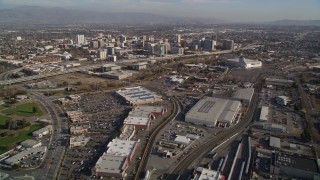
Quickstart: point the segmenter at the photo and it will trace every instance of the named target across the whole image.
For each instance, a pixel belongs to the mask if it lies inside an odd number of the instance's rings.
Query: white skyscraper
[[[175,42],[177,43],[181,43],[181,34],[176,34],[176,37]]]
[[[78,45],[82,45],[85,44],[85,39],[84,35],[77,35],[76,38],[76,42]]]

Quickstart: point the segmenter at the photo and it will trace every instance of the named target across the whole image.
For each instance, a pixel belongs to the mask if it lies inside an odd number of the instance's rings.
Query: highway
[[[52,120],[53,130],[51,137],[50,142],[47,153],[38,169],[31,171],[31,175],[32,175],[38,179],[44,179],[42,180],[53,179],[55,180],[61,164],[61,161],[66,149],[66,142],[61,142],[58,140],[67,141],[68,134],[66,134],[68,128],[67,121],[66,117],[59,117],[64,114],[61,108],[54,104],[51,100],[39,93],[22,87],[26,91],[35,99],[39,100],[45,108],[49,114]],[[51,144],[55,144],[54,146]]]
[[[191,165],[195,165],[198,163],[194,163],[198,160],[211,151],[220,144],[226,140],[230,138],[236,134],[241,134],[244,129],[249,126],[252,120],[257,106],[258,106],[259,100],[259,94],[261,90],[261,85],[256,83],[255,88],[255,92],[246,114],[243,120],[241,121],[236,125],[228,130],[221,133],[216,136],[213,137],[207,141],[197,147],[191,151],[175,166],[171,168],[168,172],[166,179],[171,180],[176,180],[177,178],[182,180],[188,178],[188,174],[186,174]],[[261,77],[260,77],[258,82],[260,81]]]

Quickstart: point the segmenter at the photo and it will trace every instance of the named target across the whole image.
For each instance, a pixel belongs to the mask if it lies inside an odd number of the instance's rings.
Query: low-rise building
[[[102,72],[106,72],[118,70],[121,70],[121,66],[120,66],[113,64],[106,64],[101,67],[102,68]]]
[[[270,173],[273,174],[287,177],[285,178],[296,179],[302,179],[313,180],[314,176],[319,174],[319,170],[318,168],[317,161],[316,160],[304,157],[275,152],[272,155],[270,167]]]
[[[278,132],[286,132],[286,127],[280,124],[266,123],[255,123],[254,127],[257,128],[269,131]]]
[[[223,180],[226,178],[222,175],[221,175],[219,171],[212,170],[201,167],[198,167],[194,172],[194,177],[190,180]]]
[[[70,134],[75,135],[87,134],[88,132],[88,128],[87,127],[79,126],[71,126],[70,129]]]
[[[4,161],[5,163],[6,164],[11,165],[11,166],[16,164],[20,164],[21,160],[22,160],[28,157],[32,154],[44,154],[46,152],[47,148],[44,146],[41,146],[33,148],[28,148],[25,150],[16,154],[15,155],[10,157]]]
[[[130,68],[133,70],[137,70],[138,71],[142,70],[147,69],[147,67],[148,63],[146,62],[139,62],[141,63],[137,63],[130,65]]]
[[[267,85],[283,86],[287,87],[291,87],[294,83],[294,81],[286,79],[272,78],[266,78],[265,81]]]
[[[116,91],[117,94],[121,96],[131,105],[139,105],[153,103],[157,102],[162,101],[162,100],[161,96],[157,95],[157,94],[146,89],[142,87],[138,86],[136,87],[126,88]]]
[[[262,106],[261,109],[259,121],[267,122],[269,119],[269,107],[267,106]]]
[[[206,97],[202,99],[188,111],[185,117],[185,121],[188,122],[196,124],[203,125],[211,127],[217,126],[226,127],[230,125],[235,122],[236,118],[241,107],[241,105],[240,101],[231,100],[227,99],[210,97]]]
[[[94,173],[98,176],[103,176],[120,178],[124,178],[126,175],[126,171],[128,167],[128,164],[132,159],[139,145],[139,141],[130,141],[118,139],[113,139],[107,146],[108,148],[106,152],[100,157],[96,164],[94,169],[95,169]]]
[[[166,111],[165,108],[161,107],[151,106],[137,106],[129,113],[128,117],[124,120],[124,124],[127,125],[133,125],[135,128],[135,130],[144,129],[149,129],[150,125],[151,125],[151,121],[155,119],[156,117],[161,115]]]
[[[111,71],[103,73],[98,74],[100,75],[100,76],[105,78],[112,79],[120,80],[128,78],[132,76],[133,75],[133,71],[132,71],[116,70],[115,71]]]
[[[105,154],[103,154],[99,159],[96,164],[95,167],[95,174],[96,176],[107,177],[124,178],[126,174],[126,171],[128,167],[128,159],[125,157],[117,156],[113,156]]]
[[[40,137],[44,136],[48,134],[51,134],[52,130],[52,125],[47,125],[47,126],[42,128],[38,130],[33,132],[32,135],[35,137],[42,138]]]
[[[76,136],[70,137],[70,148],[81,146],[84,146],[89,142],[90,138],[91,137],[86,137],[82,135],[80,136]]]
[[[281,147],[281,142],[280,138],[270,136],[269,141],[269,146],[275,148],[280,149]]]
[[[232,98],[241,102],[245,104],[249,105],[253,96],[254,92],[254,88],[240,88],[236,90],[233,94]]]
[[[29,140],[26,140],[20,143],[20,145],[26,148],[32,148],[39,147],[43,144],[41,142],[36,140],[31,139],[27,139]]]
[[[238,59],[227,59],[225,62],[226,65],[230,67],[239,67],[247,69],[254,68],[261,68],[262,66],[262,62],[257,60],[255,60],[247,59],[243,57],[239,57]]]
[[[139,142],[137,141],[129,141],[118,139],[113,139],[107,146],[108,150],[107,148],[106,154],[115,156],[119,156],[128,157],[129,161],[131,161],[139,145]]]
[[[291,101],[289,97],[285,96],[277,96],[276,99],[277,104],[284,106],[289,105],[287,104],[291,102],[289,101]]]
[[[187,136],[183,136],[177,135],[175,139],[174,140],[175,143],[188,145],[190,142],[191,141],[190,138],[185,137]]]

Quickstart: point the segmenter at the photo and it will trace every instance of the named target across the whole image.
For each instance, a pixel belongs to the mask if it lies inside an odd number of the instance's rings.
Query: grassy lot
[[[28,117],[35,116],[41,116],[43,114],[39,106],[35,103],[24,103],[26,104],[21,104],[15,107],[16,108],[11,108],[5,109],[1,112],[9,115],[15,114],[15,115]]]
[[[26,129],[21,131],[15,135],[11,136],[3,137],[5,138],[0,138],[0,154],[4,153],[17,143],[31,138],[32,136],[32,132],[33,132],[43,127],[42,125],[37,124],[29,126],[31,127],[27,128]]]
[[[4,116],[0,115],[0,129],[3,129],[5,126],[6,121],[12,119],[10,117],[6,116]]]
[[[6,121],[12,119],[10,117],[6,116],[4,116],[0,115],[0,125],[5,125],[5,123]]]

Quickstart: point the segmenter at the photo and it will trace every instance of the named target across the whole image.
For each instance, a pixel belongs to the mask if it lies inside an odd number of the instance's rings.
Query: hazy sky
[[[190,17],[204,17],[222,19],[241,22],[261,21],[278,20],[282,19],[311,20],[320,19],[320,0],[0,0],[0,8],[7,8],[24,5],[31,5],[55,7],[64,7],[70,9],[85,9],[99,11],[108,11],[149,12],[159,14]]]

